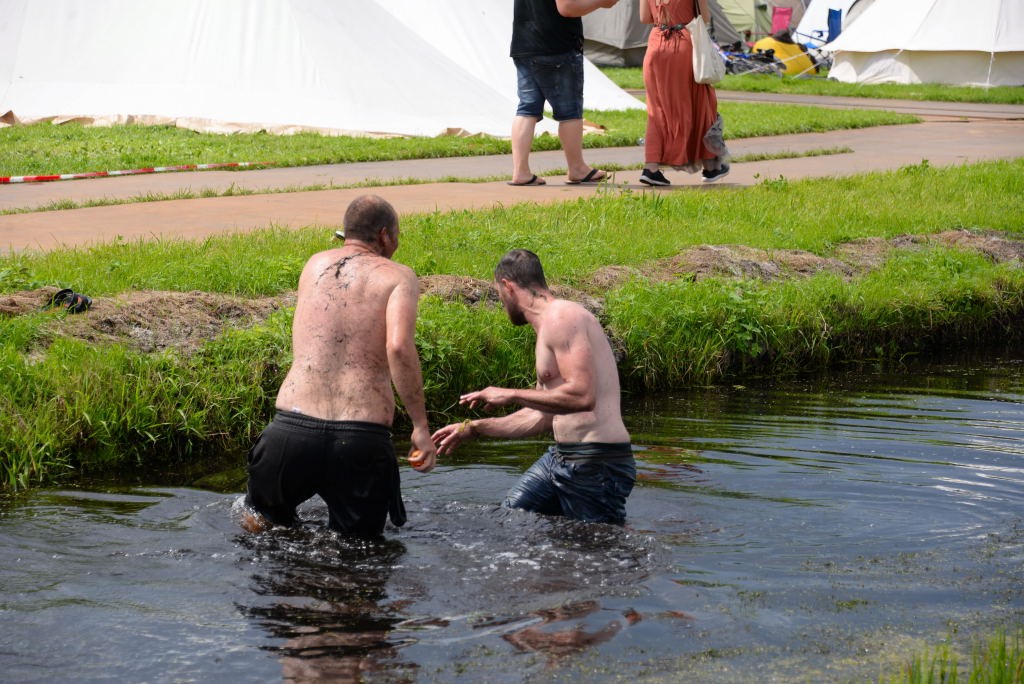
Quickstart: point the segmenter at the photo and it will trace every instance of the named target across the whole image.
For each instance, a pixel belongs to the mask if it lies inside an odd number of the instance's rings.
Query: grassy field
[[[381,139],[311,134],[280,136],[264,134],[203,134],[171,127],[120,126],[104,128],[44,123],[0,129],[0,176],[15,176],[121,170],[162,166],[248,162],[282,166],[502,154],[510,153],[509,141],[485,136],[471,137],[405,138]],[[916,122],[916,117],[884,111],[848,111],[793,105],[721,103],[727,139],[834,130]],[[645,133],[646,113],[642,110],[585,112],[587,119],[606,128],[603,134],[585,136],[586,147],[636,146]],[[545,135],[536,138],[534,150],[559,149],[558,138]]]
[[[993,87],[989,88],[932,84],[889,84],[867,85],[842,83],[822,77],[806,78],[776,77],[762,74],[738,75],[730,74],[714,87],[720,90],[809,95],[926,101],[1003,104],[1024,104],[1024,87]],[[644,88],[642,69],[638,67],[624,68],[605,67],[601,70],[622,88],[640,90]]]
[[[541,254],[552,282],[587,292],[603,301],[602,321],[625,350],[621,370],[625,388],[631,392],[806,371],[862,359],[894,359],[952,342],[963,346],[1019,334],[1024,307],[1024,273],[1019,262],[996,262],[976,252],[930,242],[893,253],[877,267],[850,278],[828,268],[810,276],[764,280],[752,277],[652,278],[651,264],[701,244],[735,244],[772,251],[801,250],[823,257],[835,256],[850,241],[966,228],[1024,238],[1019,216],[1024,160],[948,168],[918,165],[890,173],[829,180],[770,180],[752,188],[703,193],[637,194],[610,187],[595,198],[553,206],[519,205],[478,212],[432,213],[405,218],[399,259],[424,276],[448,275],[489,280],[495,259],[511,247],[527,247]],[[242,451],[264,423],[289,358],[290,309],[284,308],[259,325],[223,333],[189,354],[173,350],[146,354],[126,344],[101,344],[69,333],[60,316],[40,312],[0,318],[0,481],[11,490],[59,477],[165,457],[197,459],[208,449],[229,453]],[[0,293],[66,285],[97,298],[145,290],[197,291],[255,297],[291,292],[308,254],[330,246],[330,229],[274,230],[197,241],[121,241],[85,249],[10,255],[0,260]],[[529,332],[508,324],[500,308],[427,297],[422,304],[417,337],[434,422],[454,417],[455,398],[467,387],[506,383],[528,384],[533,373]],[[600,286],[594,274],[610,266],[636,269],[629,278]],[[142,312],[157,318],[168,312]]]

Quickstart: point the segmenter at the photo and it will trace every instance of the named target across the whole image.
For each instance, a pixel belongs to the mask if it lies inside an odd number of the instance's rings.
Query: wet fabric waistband
[[[564,443],[558,442],[554,448],[557,454],[565,460],[577,461],[582,460],[618,460],[633,459],[631,442],[617,443],[584,442],[580,443]]]
[[[285,425],[299,427],[309,430],[324,432],[347,431],[360,431],[377,434],[391,438],[392,434],[389,426],[365,421],[338,420],[331,420],[319,418],[284,410],[277,409],[274,418],[275,422]]]

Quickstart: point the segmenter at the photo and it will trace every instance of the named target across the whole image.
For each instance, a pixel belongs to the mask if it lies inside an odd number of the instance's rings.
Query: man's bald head
[[[393,237],[399,225],[399,219],[396,211],[388,201],[377,195],[362,195],[353,200],[349,205],[344,216],[343,223],[346,238],[368,242],[372,242],[376,240],[381,228],[386,228]]]

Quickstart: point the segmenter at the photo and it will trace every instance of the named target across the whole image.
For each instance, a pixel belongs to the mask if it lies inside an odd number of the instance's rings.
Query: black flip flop
[[[510,181],[507,184],[511,186],[541,186],[546,185],[546,181],[540,178],[536,175],[532,175],[532,177],[527,182],[519,183],[514,182]]]
[[[606,181],[610,177],[608,173],[602,170],[593,167],[590,172],[583,178],[578,180],[568,179],[567,178],[566,183],[571,185],[584,184],[596,184]],[[594,178],[599,173],[604,175],[598,178]]]
[[[73,292],[67,306],[67,311],[72,314],[82,313],[88,310],[92,304],[91,298],[83,294]]]
[[[58,290],[41,308],[45,310],[50,308],[63,307],[67,306],[74,294],[73,290],[69,288]]]

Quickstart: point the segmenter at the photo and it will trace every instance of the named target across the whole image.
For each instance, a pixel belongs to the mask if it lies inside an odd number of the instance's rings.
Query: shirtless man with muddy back
[[[313,255],[300,276],[293,325],[293,362],[277,395],[275,416],[250,451],[247,503],[274,524],[294,524],[297,505],[318,493],[327,503],[331,529],[368,538],[382,533],[388,513],[396,526],[405,523],[398,468],[391,434],[396,390],[413,424],[410,463],[419,471],[429,471],[437,459],[427,420],[420,363],[414,341],[419,289],[417,277],[409,267],[390,260],[399,245],[399,219],[393,207],[382,198],[368,194],[352,201],[344,216],[345,246]]]
[[[521,409],[503,416],[466,421],[441,428],[432,436],[442,456],[473,437],[517,438],[552,432],[556,443],[524,475],[506,496],[504,506],[594,522],[621,523],[625,521],[625,502],[635,483],[635,465],[629,435],[621,419],[619,377],[610,343],[597,319],[579,304],[556,298],[548,289],[539,258],[529,250],[512,250],[501,259],[494,274],[500,298],[513,325],[531,324],[537,335],[535,351],[538,382],[532,390],[491,387],[461,395],[460,402],[472,408],[480,406],[488,410],[520,405]]]

